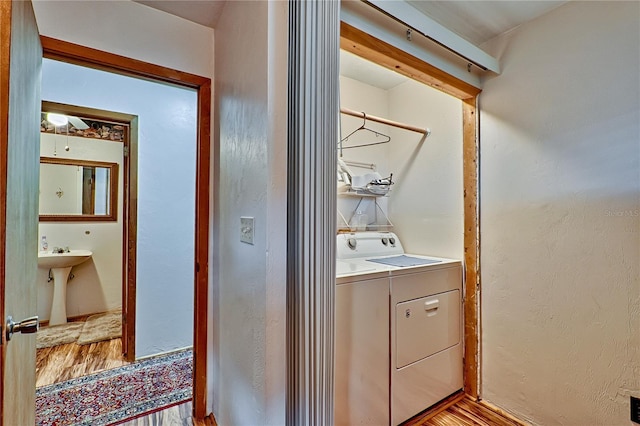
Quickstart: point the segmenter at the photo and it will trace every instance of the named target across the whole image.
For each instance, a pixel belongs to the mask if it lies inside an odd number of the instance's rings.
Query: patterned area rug
[[[122,311],[120,310],[90,316],[86,321],[77,342],[79,345],[83,345],[115,338],[120,337],[122,332]]]
[[[40,328],[36,334],[36,346],[38,349],[70,343],[76,342],[82,330],[84,323],[82,322],[73,322],[55,326],[48,326]]]
[[[86,322],[70,322],[62,325],[42,327],[36,334],[36,348],[43,348],[76,342],[78,344],[83,345],[101,341],[120,337],[122,330],[122,310],[116,310],[100,314],[93,315],[87,318]]]
[[[192,369],[193,359],[191,350],[186,350],[144,360],[118,368],[36,389],[36,424],[41,426],[86,425],[98,426],[112,424],[151,413],[190,400],[192,393]]]

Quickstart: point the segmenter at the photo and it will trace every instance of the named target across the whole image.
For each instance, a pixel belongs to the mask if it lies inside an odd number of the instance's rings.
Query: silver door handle
[[[39,330],[39,320],[38,316],[29,317],[19,322],[14,322],[12,317],[8,315],[6,322],[6,327],[5,331],[6,341],[10,341],[13,334],[16,333],[30,334],[35,333]]]

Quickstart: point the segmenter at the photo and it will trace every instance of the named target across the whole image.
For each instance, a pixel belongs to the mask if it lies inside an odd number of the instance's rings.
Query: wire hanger
[[[363,116],[363,123],[360,127],[356,129],[340,140],[340,149],[348,149],[369,146],[383,144],[390,142],[391,141],[391,137],[378,131],[373,130],[366,127],[366,122],[367,120],[365,112],[362,112]],[[387,138],[385,140],[381,141],[363,144],[345,147],[343,143],[349,139],[347,138],[360,131],[367,131],[375,134],[376,138],[381,137]]]

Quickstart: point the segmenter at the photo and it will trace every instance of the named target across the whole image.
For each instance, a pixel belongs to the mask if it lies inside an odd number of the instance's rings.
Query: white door
[[[34,425],[35,389],[35,334],[14,333],[8,341],[6,319],[10,315],[16,323],[36,314],[36,302],[35,285],[37,262],[37,250],[39,170],[40,72],[42,51],[31,1],[18,0],[14,1],[0,0],[0,317],[2,325],[2,355],[0,359],[0,374],[2,378],[0,415],[2,426]],[[22,331],[35,331],[33,326]]]

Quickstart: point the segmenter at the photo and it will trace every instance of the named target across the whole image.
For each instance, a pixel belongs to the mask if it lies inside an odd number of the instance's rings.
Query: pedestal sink
[[[80,264],[91,258],[92,252],[88,250],[70,250],[69,252],[61,253],[55,253],[51,251],[41,251],[38,255],[38,266],[45,269],[51,269],[54,281],[54,290],[49,325],[57,325],[67,323],[66,308],[66,290],[68,278],[72,267]]]

